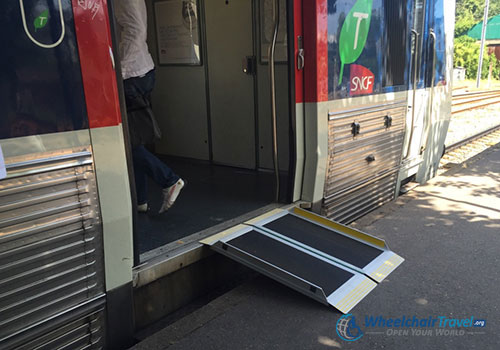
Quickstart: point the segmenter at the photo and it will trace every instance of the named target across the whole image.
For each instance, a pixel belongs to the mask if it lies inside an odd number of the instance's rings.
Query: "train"
[[[440,0],[145,0],[148,11],[148,47],[155,61],[156,84],[152,96],[154,114],[164,135],[150,148],[188,182],[175,205],[165,214],[156,214],[162,188],[150,184],[151,212],[138,214],[128,117],[124,97],[114,5],[110,0],[6,0],[0,18],[2,51],[0,55],[0,345],[1,349],[123,349],[133,344],[135,333],[242,272],[239,264],[212,252],[201,240],[283,207],[346,225],[397,197],[408,180],[423,183],[436,175],[451,114],[451,100],[455,1]]]

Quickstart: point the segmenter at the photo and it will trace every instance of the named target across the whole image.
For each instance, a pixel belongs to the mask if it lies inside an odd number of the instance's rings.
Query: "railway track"
[[[452,100],[452,115],[455,114],[471,110],[485,107],[494,104],[500,103],[500,90],[491,90],[489,91],[482,91],[474,92],[460,93],[453,95]]]
[[[441,160],[438,173],[444,172],[455,164],[460,164],[475,156],[493,146],[500,143],[500,125],[493,127],[467,138],[454,143],[446,147],[446,151]]]
[[[482,131],[478,132],[473,135],[462,138],[458,141],[446,145],[446,149],[441,162],[440,167],[443,171],[450,166],[446,165],[461,163],[478,154],[488,148],[496,144],[500,143],[500,116],[497,124]],[[463,114],[459,116],[459,113],[481,108],[500,103],[500,90],[493,90],[489,91],[482,91],[462,93],[454,93],[452,103],[452,116],[459,119],[457,121],[460,128],[467,128],[471,120],[474,116]]]
[[[495,135],[499,130],[500,132],[500,125],[498,125],[487,129],[472,136],[471,136],[447,146],[446,147],[446,153],[452,152],[453,151],[463,146],[467,145],[483,138],[487,137],[491,134]]]

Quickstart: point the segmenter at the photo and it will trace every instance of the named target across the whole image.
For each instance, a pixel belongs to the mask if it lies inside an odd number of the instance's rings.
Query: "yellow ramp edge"
[[[255,225],[261,221],[266,219],[272,216],[285,212],[285,210],[281,209],[274,209],[264,214],[254,218],[245,222],[245,224],[250,225]]]
[[[249,227],[244,225],[240,224],[238,225],[230,228],[224,231],[222,231],[216,234],[199,241],[201,243],[207,245],[212,245],[214,244],[225,237],[244,229],[248,228]]]
[[[297,215],[310,220],[331,228],[335,230],[343,233],[349,236],[363,241],[383,249],[387,248],[385,241],[376,237],[367,234],[357,230],[344,225],[340,224],[321,216],[306,210],[296,207],[294,207],[292,212]]]
[[[368,275],[375,280],[375,281],[380,282],[384,279],[401,264],[404,260],[403,258],[396,254],[395,254],[386,260],[377,268],[372,272]]]
[[[368,278],[363,279],[363,280],[341,299],[333,304],[331,305],[333,306],[343,313],[346,314],[355,306],[367,295],[378,285],[376,283]]]

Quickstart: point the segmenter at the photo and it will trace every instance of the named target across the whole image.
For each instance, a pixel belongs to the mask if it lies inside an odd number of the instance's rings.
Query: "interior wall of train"
[[[178,4],[158,3],[148,0],[149,18],[148,44],[156,63],[156,84],[153,97],[155,113],[166,135],[156,143],[157,153],[200,160],[211,160],[216,164],[226,165],[249,169],[272,169],[270,84],[268,64],[268,48],[273,35],[272,0],[242,1],[203,1],[192,2],[188,11]],[[276,76],[280,151],[279,156],[280,170],[288,171],[288,117],[289,113],[287,53],[286,6],[281,0],[280,30],[278,36]],[[183,57],[182,48],[170,53],[161,45],[168,45],[165,31],[182,25],[193,42],[193,58],[190,62]],[[176,17],[167,13],[184,11],[188,12],[182,23],[175,23]]]

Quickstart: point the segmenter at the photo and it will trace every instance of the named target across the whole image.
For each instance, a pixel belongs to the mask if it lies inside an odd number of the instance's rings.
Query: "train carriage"
[[[400,186],[411,179],[423,183],[436,174],[450,117],[454,0],[145,0],[148,10],[148,47],[155,61],[156,84],[153,94],[153,109],[164,136],[150,147],[189,182],[173,208],[158,216],[161,187],[149,186],[151,213],[138,214],[127,115],[124,100],[113,2],[105,0],[7,0],[0,16],[1,40],[0,71],[0,348],[59,348],[72,349],[123,348],[132,343],[134,331],[144,327],[240,272],[239,265],[212,253],[208,246],[345,313],[392,271],[380,269],[385,261],[396,267],[403,261],[381,240],[344,226],[399,195]],[[272,267],[293,260],[314,263],[342,280],[332,286],[329,279],[293,265],[285,276]],[[332,258],[324,260],[315,244],[323,239]],[[362,296],[348,304],[344,300],[364,286]],[[251,255],[244,247],[258,249]]]

